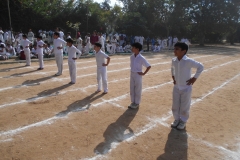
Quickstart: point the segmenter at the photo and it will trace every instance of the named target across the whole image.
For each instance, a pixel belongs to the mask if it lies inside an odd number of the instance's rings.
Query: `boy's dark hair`
[[[37,36],[37,38],[42,39],[42,36],[38,35],[40,36]]]
[[[139,49],[140,52],[142,49],[142,45],[140,43],[136,42],[137,43],[133,43],[131,46],[136,48]]]
[[[20,49],[23,49],[23,46],[20,46]]]
[[[182,49],[180,50],[186,50],[185,55],[187,53],[188,49],[188,45],[186,43],[182,42],[177,42],[174,46],[174,47],[178,47]]]
[[[95,43],[94,45],[101,48],[103,46],[99,43]]]
[[[60,36],[59,32],[54,32],[54,36],[55,35],[59,37]]]
[[[24,34],[23,33],[22,37],[26,38],[28,37]]]
[[[66,42],[73,44],[73,40],[71,38],[68,38],[67,40],[66,38]]]

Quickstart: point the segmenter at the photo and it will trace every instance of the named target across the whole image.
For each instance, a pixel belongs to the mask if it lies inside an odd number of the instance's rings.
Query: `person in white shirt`
[[[161,48],[161,47],[158,43],[155,47],[154,51],[152,52],[160,52]]]
[[[8,52],[11,56],[15,56],[16,54],[14,47],[11,46],[9,42],[6,47],[6,52]]]
[[[101,50],[102,45],[99,43],[95,43],[94,48],[95,52],[96,50],[95,58],[96,56],[97,70],[97,79],[98,87],[97,92],[101,92],[102,87],[103,85],[104,92],[102,93],[107,94],[108,92],[107,75],[107,66],[108,66],[110,61],[110,57]],[[107,63],[105,63],[105,59],[107,59]]]
[[[108,54],[111,54],[112,50],[111,49],[112,45],[111,45],[110,41],[108,41],[106,46]]]
[[[73,44],[73,40],[71,38],[66,40],[68,48],[67,47],[68,57],[68,62],[70,77],[71,80],[69,84],[75,84],[76,82],[76,65],[75,60],[81,56],[82,52],[76,48]],[[79,53],[77,56],[76,53]]]
[[[129,43],[124,47],[124,51],[127,53],[131,53],[131,45]]]
[[[139,39],[141,45],[143,46],[144,38],[143,36],[140,36]]]
[[[90,33],[88,33],[86,37],[86,52],[88,55],[91,47],[90,38]]]
[[[59,36],[63,41],[64,39],[64,34],[61,29],[59,32]]]
[[[172,47],[172,43],[173,41],[172,36],[169,36],[168,39],[168,49],[170,50]]]
[[[117,40],[115,35],[111,41],[112,47],[111,51],[112,49],[111,53],[114,54],[116,53],[116,50]]]
[[[82,51],[82,43],[83,41],[80,35],[76,41],[77,49],[81,51]]]
[[[1,26],[0,29],[0,41],[4,42],[4,37],[3,39],[4,35],[4,31],[3,33]]]
[[[23,41],[22,39],[21,44],[23,47],[24,52],[26,59],[26,66],[30,66],[31,64],[31,62],[30,51],[29,46],[33,43],[28,40],[26,35],[24,34],[22,35]]]
[[[99,33],[99,42],[102,46],[101,50],[104,52],[105,52],[105,43],[104,45],[105,40],[103,36],[102,37],[102,33]]]
[[[38,56],[39,63],[39,67],[38,70],[40,70],[44,69],[44,64],[43,59],[44,53],[43,55],[43,50],[46,44],[42,41],[42,36],[38,36],[37,39],[37,48],[36,52]]]
[[[188,50],[188,45],[183,42],[177,42],[174,47],[174,53],[176,57],[172,59],[172,63],[171,67],[172,77],[174,85],[173,89],[172,112],[173,116],[175,120],[174,121],[171,125],[171,127],[175,128],[180,129],[180,130],[185,128],[187,120],[189,119],[189,113],[191,102],[192,85],[193,85],[196,80],[200,75],[204,68],[202,64],[186,56],[186,54]],[[191,76],[191,71],[192,67],[197,69],[195,74],[192,78]]]
[[[32,44],[34,40],[34,34],[30,28],[28,34],[29,35],[27,35],[30,42],[31,40]]]
[[[68,32],[67,35],[67,39],[71,39],[70,32]]]
[[[173,48],[178,41],[178,38],[175,36],[174,35],[173,42]]]
[[[9,31],[5,30],[4,37],[4,43],[7,43],[8,37],[8,32]]]
[[[130,80],[130,86],[131,104],[127,107],[132,109],[136,109],[138,108],[141,101],[142,87],[142,76],[143,76],[150,70],[151,66],[145,58],[141,55],[142,45],[139,43],[133,43],[132,46],[132,51],[133,53],[130,58],[130,65],[131,69]],[[142,66],[146,67],[146,69],[143,73],[142,70]]]
[[[55,32],[54,35],[54,39],[53,43],[54,47],[53,51],[55,56],[56,62],[58,68],[58,72],[55,75],[57,76],[62,75],[63,65],[63,49],[66,44],[66,43],[63,39],[59,38],[59,32]]]

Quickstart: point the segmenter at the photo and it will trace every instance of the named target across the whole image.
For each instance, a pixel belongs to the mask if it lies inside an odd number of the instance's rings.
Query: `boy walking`
[[[171,127],[181,130],[185,128],[187,120],[189,119],[189,113],[191,102],[191,100],[192,86],[203,70],[203,68],[204,68],[202,64],[192,59],[187,57],[186,54],[188,50],[188,46],[186,43],[182,42],[177,42],[174,46],[174,53],[176,57],[172,59],[172,64],[171,69],[174,86],[173,89],[173,99],[172,110],[173,116],[175,120],[174,121],[171,125]],[[192,68],[196,68],[197,70],[194,76],[191,79],[191,70]]]
[[[62,75],[63,65],[63,46],[67,44],[66,43],[63,39],[59,38],[60,35],[59,32],[55,32],[54,35],[54,39],[53,43],[54,47],[53,51],[55,55],[55,58],[58,69],[58,71],[55,75],[57,76]]]
[[[43,54],[43,49],[45,45],[45,44],[42,40],[42,36],[38,36],[37,39],[37,48],[36,52],[38,55],[39,62],[39,66],[38,70],[40,70],[44,69]]]
[[[77,49],[74,45],[71,44],[73,44],[73,40],[70,38],[66,40],[67,42],[68,50],[67,48],[68,52],[68,60],[69,70],[71,81],[69,84],[75,84],[76,82],[76,65],[75,60],[80,57],[82,53],[81,52],[81,51]],[[79,53],[77,57],[76,54],[76,53]]]
[[[101,50],[102,46],[100,43],[95,43],[94,48],[94,49],[96,52],[95,57],[96,55],[97,71],[97,77],[98,87],[97,92],[101,92],[101,89],[103,85],[104,92],[102,93],[107,94],[108,92],[107,75],[107,67],[110,61],[110,57]],[[105,59],[107,59],[107,63],[105,63]],[[102,81],[102,85],[101,83]]]
[[[132,52],[135,53],[131,55],[130,60],[131,73],[130,78],[130,89],[131,101],[132,103],[127,107],[132,109],[136,109],[138,108],[141,101],[142,87],[142,76],[143,76],[149,71],[151,67],[147,60],[140,54],[141,49],[142,51],[142,46],[141,44],[137,42],[132,44]],[[146,68],[145,72],[142,72],[142,66],[146,67]]]

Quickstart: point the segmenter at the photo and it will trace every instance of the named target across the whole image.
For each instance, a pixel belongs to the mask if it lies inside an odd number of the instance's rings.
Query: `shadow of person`
[[[104,96],[106,94],[101,93],[103,94],[96,95],[99,93],[95,92],[81,100],[79,100],[69,105],[66,110],[62,111],[57,114],[56,113],[56,117],[63,117],[67,115],[68,113],[73,112],[77,112],[87,110],[90,108],[92,102]]]
[[[129,125],[132,121],[136,115],[138,111],[138,109],[128,109],[113,123],[109,125],[103,134],[103,136],[105,139],[105,141],[97,145],[94,150],[95,154],[100,154],[104,155],[104,154],[108,153],[111,148],[112,144],[115,143],[121,142],[133,136],[134,134],[133,130],[129,127]]]
[[[40,82],[45,81],[49,79],[54,78],[54,76],[49,76],[45,77],[33,80],[27,80],[21,84],[24,85],[31,86],[40,85]]]
[[[18,66],[16,67],[8,68],[0,69],[0,72],[8,72],[12,70],[12,69],[25,68],[27,66]]]
[[[165,153],[161,155],[156,159],[159,160],[187,160],[188,158],[187,154],[188,146],[188,141],[187,143],[188,136],[185,129],[180,131],[178,130],[173,128],[168,135],[168,139],[165,145],[164,152],[165,150]]]
[[[28,98],[27,101],[35,100],[34,99],[46,96],[50,96],[48,97],[53,96],[55,96],[59,94],[59,91],[64,89],[72,85],[70,84],[65,84],[65,85],[55,88],[47,90],[45,90],[37,94],[39,96]]]
[[[11,74],[13,75],[2,77],[4,78],[17,77],[21,77],[25,74],[27,74],[39,71],[40,70],[33,70],[29,71],[20,73]]]

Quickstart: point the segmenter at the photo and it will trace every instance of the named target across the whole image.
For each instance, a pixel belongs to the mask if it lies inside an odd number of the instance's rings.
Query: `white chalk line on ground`
[[[18,74],[11,76],[6,76],[0,77],[1,78],[5,79],[5,78],[9,79],[10,78],[14,78],[18,76],[22,77],[32,75],[49,75],[49,73],[54,73],[58,71],[55,70],[53,71],[49,71],[45,72],[41,71],[39,72],[35,72],[23,74]],[[96,63],[95,65],[84,67],[77,67],[77,70],[87,69],[92,68],[96,68]],[[130,63],[128,59],[128,62],[122,62],[112,63],[108,64],[112,66],[113,65],[129,64],[130,67]],[[213,56],[215,55],[206,55],[197,57],[195,58],[201,58],[206,57]],[[158,60],[157,59],[159,58],[154,58],[156,59],[149,59],[148,61]],[[69,69],[63,69],[63,72],[69,71]],[[162,59],[163,58],[161,58],[158,59]],[[127,68],[125,69],[130,69],[128,68]],[[169,60],[168,62],[170,63]]]
[[[166,123],[166,122],[171,116],[172,118],[171,111],[167,114],[162,116],[162,118],[158,118],[152,119],[153,118],[148,118],[150,121],[150,123],[146,124],[142,129],[138,129],[136,130],[140,130],[132,136],[133,137],[128,138],[121,142],[121,143],[117,142],[112,143],[111,148],[108,152],[109,153],[114,149],[116,149],[118,145],[120,145],[123,142],[130,142],[134,140],[138,137],[144,134],[149,131],[158,126],[157,124],[160,124],[164,126],[169,128],[171,126]],[[219,86],[212,89],[213,90],[209,92],[196,100],[193,101],[191,105],[194,105],[195,103],[203,101],[205,98],[211,95],[217,91],[218,90],[222,88],[229,83],[235,79],[240,76],[240,73],[231,78],[226,81]],[[239,157],[239,153],[231,151],[221,146],[217,146],[212,144],[208,142],[202,142],[202,143],[206,144],[210,147],[217,148],[222,151],[224,151],[228,153],[230,156],[233,152],[234,153],[234,157],[238,160],[240,156]],[[100,158],[106,158],[106,155],[97,155],[91,158],[85,158],[89,160],[94,160]],[[200,143],[202,140],[199,140]]]
[[[30,84],[26,84],[14,86],[2,88],[0,88],[0,92],[11,89],[26,87],[37,85],[39,84],[33,83],[28,83]],[[64,80],[69,80],[69,77],[64,78],[60,78],[55,77],[51,78],[50,80],[48,80],[41,82],[41,84],[49,82],[53,82],[57,81],[60,82]],[[122,71],[128,70],[131,68],[122,68],[124,69],[112,70],[107,71],[107,73],[121,72]],[[88,74],[77,76],[77,79],[80,78],[91,76],[93,76],[97,74],[95,73],[90,73],[92,74]],[[156,63],[157,64],[152,64],[152,66],[164,64],[168,64],[172,62],[167,61],[166,62]],[[202,58],[201,56],[200,57],[196,57],[193,59]],[[213,60],[215,60],[214,58]]]
[[[19,127],[19,128],[0,133],[0,136],[6,135],[10,136],[8,135],[13,135],[28,129],[34,127],[35,125],[33,124],[37,124],[37,126],[48,124],[50,123],[51,124],[53,120],[59,119],[59,117],[55,117],[57,116],[50,118],[46,120],[41,121],[36,123],[31,124],[24,127]],[[109,103],[113,104],[116,101],[118,101],[126,98],[130,96],[129,95],[128,93],[114,98],[108,99],[110,100],[105,100],[102,102],[100,102],[96,104],[92,104],[93,107],[97,107],[103,105],[101,104]],[[168,81],[170,82],[163,83],[155,86],[148,87],[143,89],[142,92],[144,92],[152,89],[156,89],[164,86],[170,84],[172,84],[172,81]],[[206,72],[212,69],[210,68],[209,69],[202,71],[204,72]],[[123,108],[120,105],[117,107]],[[24,102],[22,101],[23,104],[26,100],[24,100]],[[212,67],[212,68],[216,68],[214,67],[216,66]],[[223,66],[221,65],[220,65],[218,66]],[[227,63],[229,63],[228,61]],[[115,104],[114,106],[116,106]]]
[[[33,98],[25,100],[21,100],[17,102],[9,103],[0,105],[0,108],[3,108],[14,105],[19,104],[41,100],[41,99],[51,97],[51,96],[62,95],[68,92],[81,91],[85,91],[87,89],[94,87],[96,87],[96,85],[89,85],[89,86],[82,88],[78,88],[64,91],[60,91],[56,93],[42,96],[37,96]],[[208,70],[217,68],[217,67],[226,65],[234,62],[239,61],[240,60],[236,60],[232,61],[219,65],[213,67],[203,71],[204,72],[208,71]],[[114,80],[107,83],[113,83],[129,79],[130,78],[125,78],[118,80]],[[161,73],[162,72],[168,71],[171,69],[167,69],[167,70],[160,71],[152,73],[153,74]],[[151,73],[147,74],[150,75],[151,75]],[[208,61],[204,62],[205,63]],[[155,87],[154,85],[153,88]],[[210,61],[212,61],[211,59]]]

